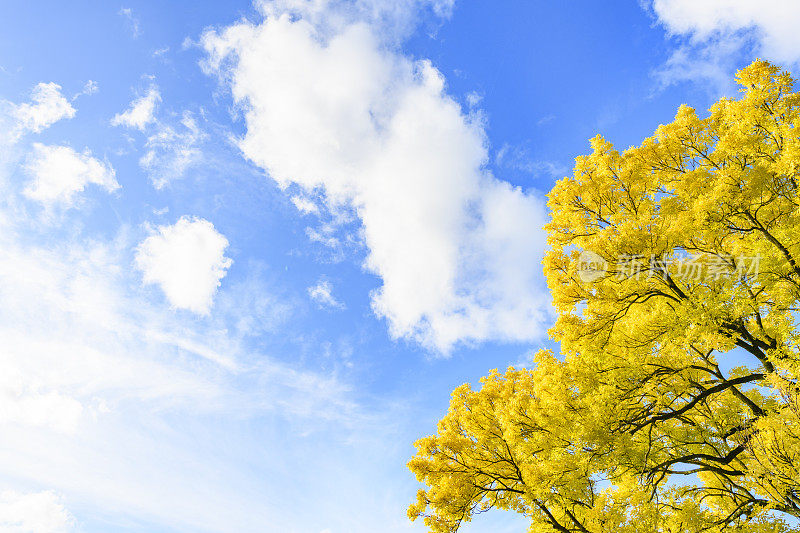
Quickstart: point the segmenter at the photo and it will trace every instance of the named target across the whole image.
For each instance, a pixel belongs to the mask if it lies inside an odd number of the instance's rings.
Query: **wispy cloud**
[[[557,118],[555,114],[547,114],[538,119],[536,123],[538,126],[542,126],[551,122]]]
[[[133,12],[131,8],[122,7],[118,13],[120,16],[124,17],[130,29],[132,36],[134,39],[138,38],[141,34],[140,22]]]
[[[743,45],[744,38],[740,36],[714,39],[701,46],[694,46],[690,44],[684,44],[675,49],[665,63],[654,71],[654,75],[659,85],[657,89],[662,90],[670,86],[686,82],[698,83],[704,85],[708,91],[710,96],[715,98],[721,95],[735,96],[737,87],[733,79],[732,72],[736,69],[738,54]]]
[[[139,161],[140,166],[147,172],[153,185],[157,189],[161,189],[167,186],[175,180],[182,178],[189,169],[202,161],[202,153],[200,146],[207,135],[200,127],[196,119],[192,113],[186,111],[178,124],[171,125],[158,121],[155,132],[148,136],[145,145],[146,150]]]
[[[310,298],[322,307],[325,307],[337,309],[344,309],[345,305],[334,297],[333,292],[333,286],[329,280],[320,279],[315,285],[308,287],[307,291]]]
[[[161,96],[157,86],[151,85],[143,96],[137,98],[131,102],[127,110],[114,116],[111,120],[111,125],[129,127],[144,131],[145,127],[155,120],[155,112],[157,104],[161,101]]]
[[[72,101],[75,101],[78,97],[83,96],[91,96],[99,91],[99,87],[98,83],[93,80],[87,80],[87,81],[81,91],[77,93],[72,97]]]
[[[513,145],[506,143],[497,151],[495,158],[495,164],[502,169],[511,169],[524,172],[533,176],[542,175],[552,178],[561,178],[568,170],[566,166],[560,163],[546,160],[542,160],[534,158],[531,153],[530,147],[525,144],[517,145]]]
[[[139,159],[139,165],[147,173],[155,189],[161,189],[171,184],[174,180],[182,178],[189,169],[202,161],[201,143],[207,138],[207,134],[201,128],[194,114],[187,110],[182,113],[179,120],[173,120],[175,116],[166,118],[157,116],[158,105],[163,101],[158,86],[152,83],[145,94],[133,100],[125,111],[117,114],[111,120],[112,125],[133,128],[147,135],[144,152]]]

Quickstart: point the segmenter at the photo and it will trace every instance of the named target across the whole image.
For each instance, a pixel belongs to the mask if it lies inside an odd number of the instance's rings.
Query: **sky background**
[[[760,56],[796,72],[800,58],[800,4],[787,1],[658,0],[654,2],[405,0],[294,0],[210,2],[179,0],[168,2],[5,2],[0,9],[0,429],[0,530],[19,532],[303,532],[320,533],[424,531],[404,515],[419,486],[405,467],[416,439],[433,432],[455,386],[477,380],[494,368],[528,364],[535,349],[556,347],[546,336],[553,317],[540,263],[545,246],[546,194],[598,132],[623,149],[649,135],[684,103],[703,111],[722,95],[735,96],[734,72]],[[524,522],[508,514],[481,515],[465,531],[522,531]]]

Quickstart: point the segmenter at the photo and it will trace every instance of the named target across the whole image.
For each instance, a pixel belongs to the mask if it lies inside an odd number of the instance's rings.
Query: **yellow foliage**
[[[477,513],[493,508],[517,511],[530,519],[530,532],[792,532],[800,511],[800,406],[797,307],[800,300],[800,204],[797,193],[800,156],[800,98],[789,75],[766,61],[757,61],[737,74],[742,98],[719,100],[703,120],[688,106],[680,106],[673,122],[658,127],[653,136],[621,153],[600,135],[591,140],[592,154],[577,158],[573,175],[559,181],[548,196],[553,219],[547,226],[550,249],[543,264],[558,316],[550,335],[561,344],[562,358],[540,351],[533,368],[490,373],[477,391],[465,385],[454,391],[448,414],[439,423],[437,434],[420,440],[409,467],[426,486],[408,512],[410,519],[422,517],[432,533],[454,532]],[[750,358],[750,364],[725,372],[733,350]]]

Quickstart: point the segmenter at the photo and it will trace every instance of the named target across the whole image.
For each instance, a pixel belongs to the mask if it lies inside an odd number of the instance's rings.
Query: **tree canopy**
[[[736,74],[742,93],[739,99],[722,98],[703,119],[689,106],[680,106],[673,122],[660,127],[639,145],[620,152],[599,135],[591,140],[592,154],[577,158],[573,174],[560,180],[548,196],[552,219],[547,226],[549,247],[543,265],[558,316],[550,335],[560,343],[561,356],[540,350],[531,368],[489,373],[477,391],[465,384],[454,391],[448,413],[439,422],[436,434],[419,440],[409,467],[426,487],[407,511],[411,519],[423,518],[432,533],[452,533],[478,513],[494,508],[522,512],[530,521],[530,532],[783,532],[800,530],[800,373],[798,307],[800,299],[800,208],[797,179],[800,168],[800,94],[793,92],[794,79],[778,67],[760,59]]]

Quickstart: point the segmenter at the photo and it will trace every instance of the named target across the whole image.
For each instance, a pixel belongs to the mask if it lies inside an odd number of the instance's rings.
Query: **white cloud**
[[[93,80],[88,80],[84,86],[82,94],[89,95],[95,94],[99,89],[98,83]]]
[[[61,502],[59,497],[51,491],[24,494],[14,491],[7,490],[0,493],[0,530],[9,533],[65,533],[74,530],[75,520]]]
[[[311,200],[302,196],[296,195],[291,197],[291,201],[296,208],[303,214],[318,214],[319,210],[318,206]]]
[[[99,91],[99,87],[98,83],[93,80],[88,80],[81,91],[73,96],[72,99],[74,101],[80,96],[86,95],[87,96],[93,95]]]
[[[38,133],[49,127],[56,122],[65,118],[69,119],[75,116],[76,111],[67,98],[61,94],[61,85],[50,83],[39,83],[33,90],[31,96],[32,102],[15,105],[11,104],[11,115],[15,119],[18,134],[27,131]]]
[[[26,424],[38,427],[49,428],[61,433],[74,433],[84,412],[83,405],[76,399],[53,391],[41,392],[37,391],[35,386],[26,385],[24,380],[11,383],[6,382],[0,392],[0,423]]]
[[[471,108],[477,108],[482,102],[484,98],[480,93],[473,91],[466,94],[466,99],[467,105]]]
[[[138,246],[136,256],[136,265],[143,273],[144,284],[159,284],[172,306],[189,310],[202,314],[208,313],[212,305],[214,296],[232,261],[223,255],[228,245],[227,239],[215,229],[212,223],[206,220],[184,216],[173,225],[161,226]]]
[[[260,352],[247,339],[281,323],[288,310],[259,276],[228,285],[217,298],[214,317],[172,313],[162,301],[141,290],[129,266],[134,236],[124,226],[112,241],[97,241],[71,225],[45,239],[30,229],[30,219],[5,216],[8,206],[0,202],[0,337],[4,340],[0,356],[0,478],[0,488],[50,487],[81,507],[81,518],[114,515],[127,519],[154,522],[175,530],[255,531],[268,519],[282,530],[290,529],[291,513],[275,504],[263,453],[263,426],[252,422],[267,413],[306,433],[320,427],[349,432],[363,417],[348,388],[334,376],[279,362],[272,355]],[[275,463],[292,456],[292,450],[281,449]],[[261,461],[262,471],[253,474],[254,461]]]
[[[778,62],[793,63],[800,61],[800,32],[796,31],[800,23],[800,3],[783,0],[763,0],[756,2],[749,0],[708,0],[701,2],[690,0],[654,0],[653,8],[660,21],[673,33],[689,35],[695,40],[702,41],[719,34],[730,35],[742,30],[748,30],[759,43],[760,52],[770,59]]]
[[[800,32],[796,31],[800,23],[800,3],[783,0],[762,0],[757,2],[750,0],[652,0],[651,5],[653,13],[670,34],[684,37],[685,41],[676,49],[663,67],[655,73],[663,85],[689,80],[705,80],[718,93],[730,93],[735,89],[730,81],[732,72],[736,67],[737,54],[743,52],[789,66],[800,64]]]
[[[308,287],[307,291],[311,299],[316,302],[322,307],[327,307],[339,309],[344,309],[345,305],[334,297],[332,293],[333,287],[329,281],[325,280],[319,280],[314,286]]]
[[[157,131],[148,138],[145,145],[147,150],[138,163],[148,174],[154,187],[158,189],[162,189],[174,180],[182,177],[190,167],[199,163],[202,155],[199,144],[206,136],[191,113],[187,111],[183,114],[180,127],[163,124],[159,123]]]
[[[78,518],[90,522],[109,518],[133,524],[157,524],[161,529],[200,531],[256,531],[268,521],[281,531],[297,527],[298,515],[291,506],[298,499],[285,497],[270,475],[291,462],[321,499],[327,488],[319,485],[318,468],[307,467],[307,458],[295,460],[297,432],[307,437],[322,428],[328,445],[332,434],[349,435],[365,418],[363,408],[353,400],[351,389],[332,372],[319,372],[302,366],[291,351],[290,364],[279,361],[281,352],[264,352],[266,342],[294,307],[281,299],[280,291],[267,283],[257,265],[246,278],[226,283],[215,297],[213,316],[172,312],[162,295],[143,289],[132,264],[139,230],[121,226],[90,230],[78,211],[41,232],[16,186],[21,156],[0,143],[0,305],[0,434],[0,488],[26,492],[48,488],[65,495]],[[21,514],[0,515],[0,531],[48,531],[38,522],[19,523]],[[273,431],[278,420],[281,443],[271,440],[270,454],[262,454],[265,432]],[[16,498],[0,496],[0,513],[17,509]],[[45,507],[35,507],[31,516],[42,520],[47,514]],[[100,237],[110,231],[114,238]]]
[[[90,184],[97,185],[109,192],[116,190],[120,187],[115,178],[115,172],[109,163],[101,161],[93,157],[87,148],[82,154],[67,146],[51,146],[35,143],[25,168],[31,179],[24,192],[26,196],[48,206],[59,205],[70,208],[75,205],[77,194],[83,191]]]
[[[732,74],[736,69],[737,51],[745,46],[746,39],[739,35],[722,38],[717,38],[701,45],[684,44],[675,49],[665,63],[653,72],[660,85],[659,89],[663,89],[671,85],[682,82],[703,82],[713,98],[723,95],[735,96],[737,92],[737,86]]]
[[[268,519],[291,518],[285,510],[273,509],[266,474],[250,474],[254,458],[262,458],[263,434],[250,435],[251,420],[270,412],[300,427],[352,427],[362,411],[349,397],[349,390],[335,378],[279,363],[266,354],[251,352],[238,336],[273,319],[267,287],[249,283],[228,296],[225,309],[233,327],[209,318],[179,317],[130,288],[125,256],[129,242],[92,243],[90,239],[37,246],[31,240],[5,228],[0,236],[0,338],[4,339],[0,360],[0,399],[5,407],[0,412],[0,472],[6,484],[20,479],[24,484],[51,488],[80,503],[85,517],[112,513],[137,520],[152,520],[176,530],[254,531]],[[230,445],[246,451],[233,457]]]
[[[295,183],[308,192],[322,190],[329,210],[349,204],[359,216],[368,253],[365,268],[381,277],[383,284],[371,297],[375,313],[388,319],[392,336],[411,338],[445,353],[456,343],[489,340],[528,341],[542,336],[550,302],[542,279],[540,262],[544,244],[545,209],[541,199],[494,178],[484,167],[488,158],[485,133],[479,116],[466,115],[455,101],[445,93],[443,76],[427,61],[415,62],[386,48],[371,27],[322,2],[307,19],[281,15],[279,3],[271,3],[261,24],[240,23],[202,38],[208,54],[206,68],[228,81],[235,101],[244,109],[247,130],[239,145],[245,156],[261,167],[283,188]]]
[[[166,343],[155,337],[162,328],[170,328],[169,321],[153,309],[125,294],[120,256],[124,243],[113,244],[61,242],[38,247],[27,242],[32,239],[18,235],[19,228],[4,227],[0,242],[4,251],[0,258],[0,335],[5,341],[0,363],[4,371],[0,375],[0,427],[25,426],[72,434],[100,411],[96,400],[115,402],[128,398],[155,400],[168,404],[177,399],[213,396],[213,386],[172,365],[163,363],[163,357],[181,347],[177,341]],[[178,330],[173,330],[172,337],[178,336]]]
[[[162,100],[157,86],[152,85],[146,94],[134,100],[125,112],[115,115],[111,121],[111,125],[121,125],[145,131],[149,125],[154,124],[153,132],[147,137],[145,144],[146,150],[139,160],[140,167],[147,173],[155,189],[162,189],[174,180],[182,177],[190,167],[200,162],[202,154],[198,146],[206,137],[192,113],[186,110],[183,114],[179,124],[169,124],[157,119],[155,114],[158,103]]]
[[[291,311],[281,299],[281,288],[263,281],[271,273],[254,268],[252,278],[227,279],[214,299],[214,313],[206,316],[172,312],[160,293],[142,288],[132,262],[140,228],[114,227],[115,219],[103,219],[100,227],[76,210],[43,233],[28,217],[17,184],[19,159],[7,160],[0,146],[0,280],[0,401],[5,407],[0,412],[0,490],[39,491],[47,487],[62,495],[84,528],[111,526],[182,531],[260,531],[267,522],[276,531],[407,531],[403,513],[409,481],[387,465],[402,464],[405,451],[396,430],[406,400],[386,403],[352,390],[338,363],[306,355],[320,348],[318,339],[295,340],[293,327],[277,328]],[[341,511],[354,496],[368,508],[355,526]],[[320,512],[309,516],[298,503],[304,498],[322,502]],[[363,487],[368,476],[388,489],[378,495]],[[48,512],[39,506],[33,515],[40,519]],[[0,520],[0,530],[17,531]],[[35,522],[31,531],[48,531]],[[354,398],[365,398],[369,411]]]
[[[135,16],[131,8],[121,8],[118,14],[126,19],[129,25],[134,39],[138,38],[141,34],[141,31],[139,19]]]
[[[132,101],[127,110],[114,116],[111,120],[111,124],[117,126],[124,126],[134,128],[143,131],[148,124],[152,123],[155,119],[154,113],[157,105],[161,100],[160,92],[156,86],[151,86],[148,90],[146,94]]]

